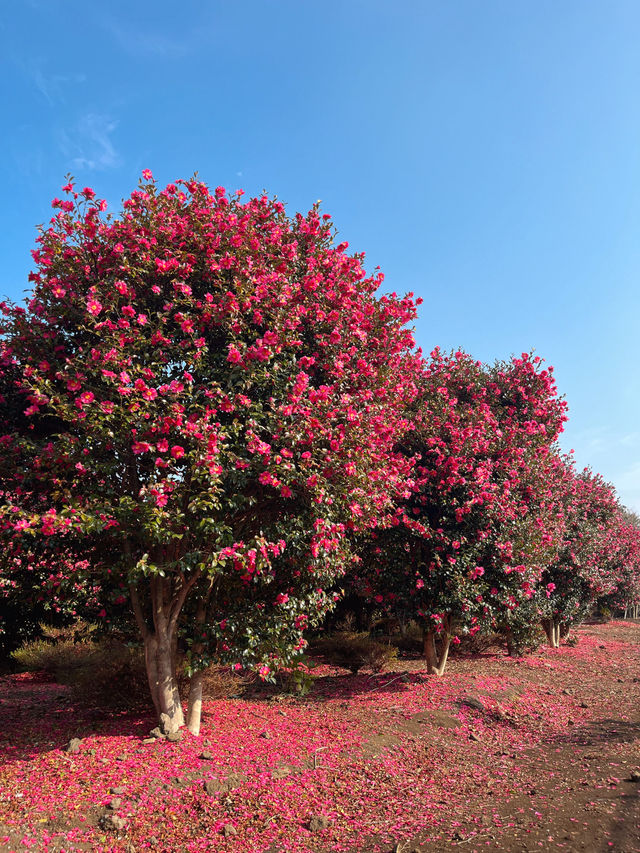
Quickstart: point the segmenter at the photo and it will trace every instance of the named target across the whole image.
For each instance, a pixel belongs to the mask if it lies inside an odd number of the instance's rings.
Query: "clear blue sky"
[[[533,349],[555,367],[557,380],[571,407],[563,446],[612,481],[626,504],[640,511],[640,373],[638,369],[640,241],[640,4],[635,0],[456,0],[323,0],[171,0],[92,3],[76,0],[22,0],[6,4],[0,24],[2,120],[0,169],[5,198],[1,217],[2,293],[19,300],[26,287],[36,223],[49,219],[49,203],[69,171],[115,205],[132,190],[143,168],[151,168],[162,183],[197,172],[206,183],[279,195],[293,214],[320,199],[351,248],[367,252],[367,267],[382,266],[389,291],[413,291],[424,298],[416,336],[423,349],[462,347],[485,362]]]

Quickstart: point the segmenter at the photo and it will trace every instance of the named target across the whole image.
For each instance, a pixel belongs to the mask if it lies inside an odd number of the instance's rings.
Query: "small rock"
[[[109,789],[109,793],[113,795],[120,795],[124,794],[124,788],[120,786],[116,786],[118,787],[112,787]]]
[[[290,775],[291,771],[290,767],[284,767],[273,770],[271,773],[271,779],[278,780],[284,778]]]
[[[629,776],[630,781],[635,782],[640,782],[640,772],[639,770],[635,770],[630,773],[630,778]]]
[[[567,725],[570,726],[576,725],[573,719],[568,719],[567,721]]]
[[[159,727],[162,733],[166,734],[170,733],[173,729],[171,718],[165,713],[161,713],[159,721]]]
[[[75,737],[70,739],[70,740],[65,748],[65,752],[72,754],[76,754],[79,753],[79,748],[81,743],[81,739]]]
[[[268,731],[264,731],[260,733],[260,737],[266,739],[271,739],[272,737],[271,733]]]
[[[469,734],[469,739],[476,742],[480,742],[481,741],[480,737],[474,732],[472,730]]]
[[[175,732],[170,732],[166,738],[168,742],[174,743],[179,742],[182,738],[182,732],[179,731]]]
[[[99,824],[103,829],[113,831],[122,831],[126,826],[126,820],[114,814],[108,814],[100,818]]]
[[[460,704],[467,707],[480,711],[485,711],[485,705],[478,699],[474,697],[467,697],[462,700]]]
[[[229,775],[226,779],[226,785],[230,790],[239,787],[246,779],[245,775],[238,773],[234,773]]]
[[[142,744],[149,745],[147,744],[152,744],[157,742],[157,738],[153,737],[148,737],[150,738],[145,738],[142,740]]]
[[[585,709],[589,707],[587,703],[583,702],[581,702],[579,706],[581,708]]]
[[[150,731],[150,736],[157,739],[158,738],[164,738],[165,736],[160,727],[156,727]]]
[[[237,831],[235,827],[231,824],[226,824],[223,828],[223,833],[226,838],[237,835]]]
[[[213,760],[213,755],[210,751],[206,750],[200,754],[199,758],[203,760]]]
[[[108,804],[108,808],[113,809],[111,810],[116,810],[120,807],[122,803],[122,799],[118,797],[114,797]]]
[[[118,755],[115,760],[119,762],[124,762],[128,760],[128,756],[125,753]]]
[[[205,781],[204,785],[204,789],[208,795],[212,795],[221,791],[225,789],[225,787],[220,781],[216,779],[217,780],[209,780]]]
[[[331,825],[331,821],[327,817],[319,815],[321,816],[312,816],[309,821],[309,828],[312,832],[321,831],[327,829]]]

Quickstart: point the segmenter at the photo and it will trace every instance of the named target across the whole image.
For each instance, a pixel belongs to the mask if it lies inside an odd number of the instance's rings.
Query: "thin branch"
[[[170,609],[169,626],[169,630],[172,631],[176,628],[178,618],[187,596],[189,592],[193,587],[201,575],[201,571],[198,569],[187,583],[182,586],[179,592],[173,601]]]
[[[150,633],[142,610],[138,590],[136,584],[130,584],[129,588],[132,607],[136,621],[144,639],[146,639]]]

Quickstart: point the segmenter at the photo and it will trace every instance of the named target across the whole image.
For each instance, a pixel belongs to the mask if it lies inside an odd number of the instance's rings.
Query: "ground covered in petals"
[[[580,628],[578,646],[541,650],[527,658],[509,659],[499,650],[453,659],[443,678],[426,677],[421,660],[403,657],[391,673],[357,675],[319,666],[311,693],[302,699],[266,693],[206,702],[201,738],[185,735],[176,743],[148,738],[154,719],[133,712],[116,715],[75,705],[68,689],[30,674],[0,678],[0,851],[219,851],[223,853],[343,853],[467,851],[640,851],[640,783],[630,778],[640,767],[640,623],[618,621]],[[76,753],[64,749],[73,737],[81,739]]]

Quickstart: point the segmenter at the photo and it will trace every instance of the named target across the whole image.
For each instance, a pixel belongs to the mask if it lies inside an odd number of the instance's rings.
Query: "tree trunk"
[[[188,730],[195,736],[199,736],[201,723],[202,702],[203,682],[204,672],[200,670],[191,675],[188,703],[187,726]]]
[[[188,593],[201,575],[195,572],[188,582],[183,574],[177,585],[168,578],[156,576],[151,578],[148,587],[151,610],[151,620],[146,619],[137,585],[130,584],[131,603],[136,620],[144,641],[146,670],[153,703],[160,726],[166,734],[175,732],[184,725],[184,716],[180,698],[176,672],[178,619]]]
[[[451,641],[450,624],[449,617],[444,619],[444,630],[440,643],[439,650],[435,630],[425,628],[423,634],[423,652],[427,662],[427,673],[433,675],[442,676],[446,666]]]
[[[547,637],[549,647],[554,648],[559,648],[560,632],[560,624],[558,619],[542,619],[541,623]]]
[[[147,673],[150,689],[158,717],[165,734],[175,732],[184,725],[184,718],[173,661],[170,638],[159,638],[157,634],[150,633],[145,641],[145,658],[148,662]]]
[[[507,649],[508,656],[512,657],[516,657],[520,656],[520,651],[514,639],[513,634],[511,628],[507,628],[505,632]]]

